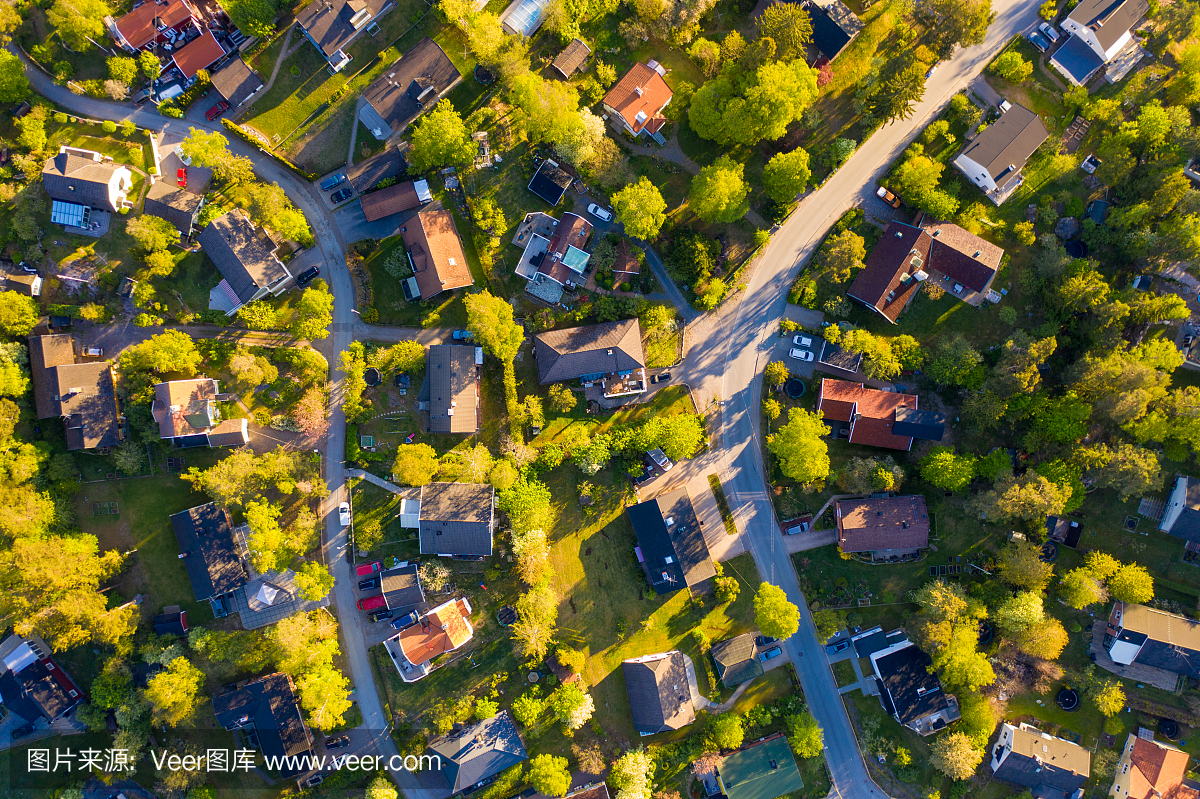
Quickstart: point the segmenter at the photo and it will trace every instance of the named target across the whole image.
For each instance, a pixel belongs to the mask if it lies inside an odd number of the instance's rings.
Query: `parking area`
[[[351,183],[347,180],[345,167],[341,167],[323,176],[314,181],[314,185],[320,192],[327,207],[332,208],[341,208],[358,199],[359,195],[355,191]]]
[[[814,367],[821,350],[822,339],[810,333],[798,333],[776,338],[770,361],[783,361],[792,375],[808,381],[813,375]]]

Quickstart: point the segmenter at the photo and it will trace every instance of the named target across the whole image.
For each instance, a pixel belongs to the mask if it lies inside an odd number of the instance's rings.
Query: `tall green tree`
[[[412,146],[409,155],[410,163],[419,173],[446,166],[459,166],[468,163],[474,155],[476,148],[462,119],[449,100],[443,99],[428,113],[421,118],[413,129]]]
[[[166,670],[149,679],[145,693],[145,697],[151,707],[155,719],[161,723],[175,727],[181,727],[191,720],[203,699],[199,694],[205,679],[204,673],[191,664],[185,657],[176,657],[167,665]]]
[[[795,634],[799,626],[799,612],[797,607],[789,601],[783,589],[769,583],[763,582],[754,598],[754,607],[757,626],[763,634],[772,637],[783,639]]]
[[[112,13],[110,6],[102,0],[57,0],[46,12],[47,19],[61,39],[74,51],[87,51],[93,46],[93,42],[102,40],[105,36],[104,18]]]
[[[866,255],[864,238],[852,230],[848,229],[831,236],[822,247],[819,255],[819,266],[827,272],[835,282],[844,282],[854,272],[863,267]]]
[[[778,204],[787,205],[793,202],[798,194],[805,190],[811,178],[810,159],[807,151],[799,147],[789,152],[775,154],[764,167],[763,182],[767,194]],[[791,8],[792,4],[775,4],[767,10],[785,5]]]
[[[20,60],[15,54],[5,50],[0,52],[0,103],[10,104],[22,101],[30,96],[30,85]]]
[[[823,480],[828,476],[830,464],[827,445],[823,437],[829,434],[829,427],[822,421],[823,415],[820,411],[809,412],[799,408],[790,408],[787,423],[767,439],[768,449],[779,459],[781,469],[786,476],[801,483],[812,483]]]
[[[666,203],[657,187],[644,175],[635,183],[630,183],[611,196],[616,217],[625,227],[625,231],[629,236],[647,241],[656,239],[666,219]]]
[[[944,490],[958,492],[967,487],[975,476],[977,459],[975,455],[968,453],[961,455],[955,454],[953,447],[938,446],[933,448],[927,456],[921,460],[921,476],[929,483]]]
[[[783,136],[789,124],[796,121],[817,97],[817,75],[801,58],[790,63],[767,61],[746,74],[723,73],[702,85],[695,93],[688,111],[691,127],[699,136],[724,144],[753,145],[763,140],[776,140]]]
[[[907,119],[912,116],[916,104],[922,100],[925,92],[925,67],[918,62],[908,65],[879,86],[870,103],[871,111],[877,118],[891,122],[898,119]]]
[[[723,154],[711,165],[701,169],[700,173],[693,178],[689,192],[689,205],[702,220],[711,223],[726,223],[733,222],[744,216],[749,207],[746,199],[749,189],[743,178],[744,166]]]
[[[806,45],[812,40],[812,24],[808,13],[801,5],[788,3],[777,3],[769,6],[759,15],[758,24],[761,36],[772,39],[777,47],[776,54],[782,60],[788,60],[794,57],[804,55]]]
[[[296,314],[291,325],[291,331],[296,337],[312,341],[327,337],[332,320],[334,298],[323,281],[319,281],[319,285],[315,284],[303,291],[297,304]]]

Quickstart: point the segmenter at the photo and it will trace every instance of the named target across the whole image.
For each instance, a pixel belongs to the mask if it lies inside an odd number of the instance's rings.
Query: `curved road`
[[[961,50],[927,80],[926,98],[909,118],[881,128],[819,189],[806,196],[763,253],[737,308],[711,320],[705,336],[688,344],[688,368],[702,408],[714,397],[723,397],[718,443],[696,468],[717,467],[762,578],[781,587],[800,608],[807,607],[775,519],[767,488],[759,441],[761,376],[785,307],[787,287],[842,212],[871,197],[875,181],[958,90],[964,88],[1013,35],[1031,29],[1037,20],[1037,0],[992,0],[997,17],[982,45]],[[345,261],[346,244],[315,188],[255,148],[230,137],[231,151],[251,158],[260,177],[278,183],[310,220],[335,300],[331,336],[317,345],[329,357],[332,370],[330,431],[326,451],[326,478],[331,492],[326,509],[348,498],[343,470],[345,419],[342,409],[340,354],[348,348],[356,332],[366,333],[353,308],[353,288]],[[797,669],[810,708],[825,731],[826,753],[835,795],[852,799],[885,796],[870,777],[808,613],[802,613],[801,630],[785,643],[785,650]],[[167,119],[155,113],[79,96],[58,85],[11,45],[22,59],[34,90],[76,114],[96,119],[133,120],[139,127],[185,135],[190,126],[224,133],[224,127],[203,122]],[[361,615],[352,611],[340,617],[343,642],[369,742],[379,754],[389,757],[397,753],[375,686],[364,640]],[[329,513],[323,553],[336,579],[333,601],[340,609],[355,608],[354,582],[346,556],[347,534]],[[423,784],[409,771],[390,770],[409,799],[440,799],[447,791]]]

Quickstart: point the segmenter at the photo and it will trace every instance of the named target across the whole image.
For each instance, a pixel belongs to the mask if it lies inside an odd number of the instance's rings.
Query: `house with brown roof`
[[[410,218],[400,230],[411,268],[415,271],[406,294],[414,288],[420,300],[427,300],[441,293],[473,285],[473,279],[451,213],[443,210],[421,212]]]
[[[424,382],[418,394],[418,410],[424,411],[427,417],[426,433],[474,434],[480,428],[480,370],[483,352],[481,347],[439,344],[430,346],[427,351],[427,366]]]
[[[539,381],[542,385],[578,379],[584,383],[599,383],[606,398],[638,394],[647,391],[645,364],[640,327],[637,318],[546,332],[535,336],[534,355],[537,361]]]
[[[1198,799],[1200,793],[1189,779],[1185,782],[1189,766],[1188,754],[1168,744],[1146,738],[1130,733],[1115,769],[1113,783],[1108,794],[1116,799]]]
[[[404,682],[414,682],[429,674],[432,669],[431,662],[440,655],[459,649],[473,637],[473,628],[470,621],[472,609],[466,597],[446,601],[418,619],[417,623],[404,629],[384,642],[387,651]]]
[[[142,212],[164,219],[174,225],[184,240],[188,238],[197,222],[205,201],[203,194],[181,188],[166,180],[158,180],[148,189]]]
[[[224,57],[225,51],[212,32],[206,29],[201,35],[174,52],[172,61],[186,79],[190,81],[201,70],[206,69]]]
[[[997,205],[1002,204],[1024,180],[1022,170],[1031,156],[1050,136],[1038,114],[1020,105],[1010,104],[1005,112],[967,144],[952,163]]]
[[[667,70],[657,62],[652,60],[646,63],[638,62],[612,87],[602,100],[602,108],[632,136],[648,135],[660,144],[665,144],[665,140],[659,132],[667,121],[661,112],[671,101],[673,94],[664,79]]]
[[[851,443],[906,451],[910,450],[914,438],[936,441],[940,441],[944,433],[945,417],[939,413],[920,410],[918,396],[895,392],[887,392],[872,388],[861,383],[825,378],[821,383],[817,406],[833,437],[846,439]]]
[[[591,53],[590,47],[580,39],[574,38],[555,59],[552,66],[564,79],[569,79],[576,71],[585,68],[586,62]]]
[[[360,200],[365,219],[370,222],[420,207],[432,201],[432,195],[426,179],[408,180],[362,195]]]
[[[893,324],[917,295],[921,285],[928,281],[936,281],[946,292],[971,305],[978,306],[986,301],[999,302],[1000,295],[991,289],[1004,253],[1002,249],[952,223],[933,221],[918,227],[893,220],[845,295],[878,313]]]
[[[898,562],[915,559],[928,544],[930,524],[924,497],[918,495],[838,500],[835,505],[839,549],[845,554],[864,554],[874,562]]]
[[[248,423],[246,419],[222,419],[217,403],[220,394],[218,381],[203,376],[191,379],[162,382],[155,385],[155,397],[151,409],[154,420],[159,424],[160,438],[178,447],[207,446],[211,447],[240,446],[248,443]]]
[[[391,0],[312,0],[296,13],[296,23],[303,34],[321,54],[333,72],[338,72],[350,63],[352,57],[344,51],[371,23],[395,5]]]
[[[677,649],[625,660],[622,665],[635,730],[642,736],[679,729],[694,722],[696,717],[689,684],[695,679],[694,665],[689,657]]]
[[[382,141],[402,132],[418,117],[432,107],[463,79],[461,74],[438,44],[426,36],[394,63],[361,93],[365,103],[359,110],[360,119],[376,139]]]
[[[33,382],[37,419],[60,417],[65,424],[67,450],[77,450],[115,447],[125,439],[124,430],[115,388],[115,375],[111,363],[106,361],[77,362],[75,342],[70,334],[54,334],[42,336],[30,336],[28,340],[31,377]]]
[[[530,278],[525,288],[528,293],[550,304],[555,304],[561,298],[564,288],[584,285],[586,281],[585,272],[591,255],[585,248],[593,229],[592,224],[578,214],[567,212],[562,215],[561,220],[553,221],[553,232],[548,240],[535,234],[528,238],[525,249],[529,255],[520,260],[517,270],[518,275]]]
[[[627,239],[622,238],[616,246],[616,257],[611,267],[614,278],[614,284],[620,284],[626,282],[633,282],[640,276],[641,260],[629,243]]]
[[[118,19],[108,15],[103,20],[106,28],[116,44],[131,53],[158,43],[172,43],[189,28],[200,28],[200,17],[188,0],[148,0]]]

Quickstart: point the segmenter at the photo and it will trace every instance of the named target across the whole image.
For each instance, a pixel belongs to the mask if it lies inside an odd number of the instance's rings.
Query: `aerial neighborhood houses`
[[[1068,13],[1060,26],[1071,36],[1048,60],[1072,85],[1083,86],[1102,68],[1106,67],[1105,78],[1110,84],[1120,81],[1146,53],[1132,33],[1132,29],[1150,9],[1149,0],[1083,0]]]
[[[812,43],[821,55],[813,65],[818,67],[835,59],[858,35],[864,27],[864,23],[840,0],[809,0],[804,5],[809,14],[812,28]]]
[[[263,88],[264,84],[258,74],[248,66],[242,58],[232,58],[211,72],[210,77],[214,89],[236,110]]]
[[[1142,605],[1115,601],[1103,633],[1102,644],[1111,660],[1111,664],[1098,660],[1104,666],[1114,665],[1118,668],[1138,665],[1129,673],[1144,674],[1146,680],[1163,676],[1173,690],[1179,676],[1200,679],[1200,623],[1182,616]]]
[[[954,224],[945,222],[929,222],[918,226],[892,221],[845,294],[879,314],[893,324],[917,295],[920,284],[932,279],[958,299],[977,307],[986,301],[998,302],[1001,295],[991,289],[1004,253],[1002,249]]]
[[[71,229],[87,231],[101,225],[107,227],[109,214],[117,212],[128,205],[127,195],[132,185],[132,173],[128,166],[113,163],[113,159],[96,152],[62,146],[58,154],[46,162],[42,171],[43,187],[52,201],[51,222],[65,226],[70,233]]]
[[[673,93],[664,80],[667,71],[657,61],[634,63],[630,69],[608,92],[602,100],[602,107],[609,116],[610,124],[635,138],[645,135],[660,144],[667,142],[660,132],[667,121],[661,111],[670,103]]]
[[[459,649],[472,639],[474,631],[470,621],[472,608],[466,597],[448,600],[428,611],[416,621],[385,641],[385,647],[404,682],[414,682],[428,675],[434,668],[432,661],[442,655]]]
[[[907,451],[911,449],[914,439],[941,441],[944,435],[945,417],[939,412],[919,410],[919,397],[895,391],[882,391],[863,384],[824,377],[821,382],[817,405],[834,438],[843,438],[854,444]]]
[[[765,799],[793,794],[800,791],[804,785],[788,740],[782,733],[776,733],[744,746],[720,759],[716,775],[721,793],[728,799]]]
[[[400,230],[409,262],[414,274],[401,284],[406,298],[426,300],[445,292],[467,287],[474,283],[451,211],[422,211],[407,220]]]
[[[1000,117],[972,140],[954,160],[954,165],[998,206],[1016,191],[1024,181],[1023,169],[1031,156],[1050,137],[1039,115],[1020,105],[1010,104]],[[963,230],[964,235],[972,235]]]
[[[425,432],[460,434],[474,433],[480,429],[480,369],[483,359],[483,348],[471,346],[439,344],[428,347],[425,380],[418,395],[417,409],[425,411],[428,420]]]
[[[439,45],[427,37],[422,39],[369,85],[362,93],[363,104],[359,112],[361,121],[375,138],[382,141],[402,132],[419,116],[433,106],[462,80],[462,76]],[[319,5],[319,1],[311,3],[308,8]]]
[[[222,279],[210,293],[210,308],[222,310],[230,317],[243,305],[269,295],[278,296],[293,283],[293,276],[276,254],[278,247],[265,230],[259,227],[241,210],[234,210],[212,220],[199,235],[198,240],[201,247],[216,266]]]
[[[585,386],[585,397],[609,400],[643,393],[648,389],[640,325],[637,318],[542,333],[535,336],[534,353],[538,367],[539,382],[543,385],[559,382],[578,380]]]
[[[202,30],[201,19],[189,0],[148,0],[118,19],[108,16],[104,18],[105,26],[116,44],[131,54],[146,48],[154,49],[161,45],[172,45],[188,32],[198,33]]]
[[[634,728],[641,737],[683,728],[697,720],[690,684],[695,684],[694,664],[688,656],[677,650],[650,654],[622,661],[622,665]]]
[[[293,777],[308,770],[299,766],[302,760],[278,760],[289,756],[297,758],[312,752],[314,741],[302,715],[291,678],[285,673],[279,672],[228,686],[213,699],[213,710],[218,724],[257,744],[257,749],[264,755],[284,764],[278,773],[283,777]]]
[[[933,671],[931,658],[905,637],[903,631],[897,630],[884,636],[880,631],[860,640],[871,644],[860,648],[858,640],[854,647],[860,657],[868,652],[884,709],[901,724],[924,736],[938,732],[960,717],[957,697],[944,692],[939,678]]]
[[[332,72],[338,72],[347,66],[353,57],[344,51],[372,22],[396,5],[390,0],[315,0],[302,7],[296,17],[296,24],[304,35],[323,56]]]
[[[528,759],[527,751],[510,712],[505,710],[492,717],[434,739],[428,743],[427,754],[437,757],[441,765],[440,771],[452,795],[463,793],[488,782],[501,772]]]
[[[835,504],[839,549],[845,554],[860,554],[874,562],[895,562],[916,560],[928,546],[930,523],[924,496],[875,497],[859,499],[838,499]]]
[[[11,713],[31,727],[35,725],[44,728],[60,720],[75,707],[85,701],[84,693],[51,656],[51,650],[43,640],[36,636],[23,637],[14,633],[0,642],[0,700],[7,713]]]
[[[1115,799],[1158,799],[1163,796],[1172,799],[1197,799],[1200,795],[1195,782],[1188,778],[1190,759],[1187,753],[1169,744],[1130,733],[1116,767],[1114,779],[1109,795]]]
[[[365,219],[369,222],[374,222],[392,215],[417,208],[432,201],[432,196],[426,179],[412,180],[411,179],[361,195],[361,206]]]
[[[650,584],[657,594],[668,594],[684,588],[700,587],[702,583],[717,575],[696,514],[686,488],[681,488],[647,501],[627,507],[626,511],[637,538],[636,556]]]
[[[552,66],[563,79],[569,79],[577,71],[581,71],[586,68],[587,59],[591,54],[591,50],[587,44],[575,37],[552,62]]]
[[[518,230],[514,243],[523,247],[524,252],[516,268],[516,275],[527,279],[526,292],[551,305],[557,303],[562,297],[565,290],[571,290],[586,283],[585,272],[591,255],[585,250],[593,229],[592,224],[578,214],[567,212],[558,220],[543,212],[535,212],[527,215]]]
[[[60,333],[28,337],[31,376],[34,390],[37,419],[62,418],[65,428],[67,448],[71,450],[97,449],[103,452],[120,444],[125,438],[124,419],[120,411],[116,392],[114,371],[111,363],[80,355],[74,336]]]
[[[1082,796],[1082,790],[1090,775],[1091,751],[1079,744],[1046,733],[1029,724],[1022,722],[1017,726],[1007,723],[1000,724],[1000,733],[991,751],[990,766],[997,779],[1029,789],[1035,796],[1057,796],[1074,799]]]
[[[244,418],[222,420],[217,402],[220,397],[218,381],[205,377],[198,378],[163,382],[155,385],[155,397],[151,409],[162,439],[178,447],[206,446],[210,447],[239,446],[248,443],[248,420]]]
[[[494,488],[488,484],[434,482],[417,489],[410,489],[401,501],[400,518],[401,526],[408,529],[417,529],[421,554],[462,559],[479,560],[493,553],[493,531],[496,524],[495,514]]]
[[[198,223],[205,201],[204,195],[208,187],[208,180],[201,178],[202,170],[194,168],[189,175],[187,185],[182,187],[168,180],[156,180],[147,191],[143,206],[144,213],[164,219],[174,225],[180,233],[181,240],[189,239]]]

